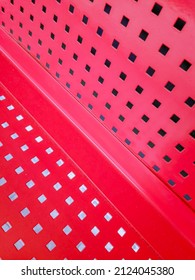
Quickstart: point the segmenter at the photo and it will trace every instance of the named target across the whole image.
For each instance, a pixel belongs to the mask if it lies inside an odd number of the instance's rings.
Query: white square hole
[[[7,182],[5,178],[3,177],[1,178],[0,179],[0,186],[2,186]]]
[[[14,140],[18,138],[20,136],[16,133],[13,133],[11,136],[12,139]]]
[[[105,249],[109,252],[111,252],[113,250],[114,246],[109,242],[105,245]]]
[[[55,208],[51,213],[50,211],[50,215],[53,219],[58,218],[56,217],[60,214],[59,213]]]
[[[53,188],[57,191],[62,188],[62,185],[58,182],[55,184],[54,184]]]
[[[79,251],[82,252],[86,247],[84,243],[82,242],[81,242],[76,246]]]
[[[12,159],[13,158],[12,154],[8,154],[3,158],[7,159],[5,160],[8,161]]]
[[[22,239],[20,239],[13,245],[15,246],[17,250],[19,250],[23,247],[24,247],[25,244]]]
[[[39,143],[43,141],[43,138],[40,136],[39,136],[35,138],[35,140],[38,144]]]
[[[34,187],[35,184],[33,180],[31,180],[27,182],[26,185],[29,189],[33,187]]]
[[[79,188],[79,189],[83,194],[87,189],[87,188],[83,183]]]
[[[99,204],[99,202],[96,198],[91,201],[91,202],[94,207],[97,207]]]
[[[4,95],[0,96],[0,101],[2,101],[6,99]]]
[[[4,146],[3,145],[3,144],[0,140],[0,147]]]
[[[140,247],[137,243],[134,243],[132,246],[133,251],[137,253],[139,251]]]
[[[22,212],[20,212],[23,217],[25,217],[29,215],[30,214],[30,210],[26,207],[22,210],[20,211]]]
[[[8,107],[7,105],[7,108],[9,111],[14,110],[14,106],[13,105],[9,105]]]
[[[18,115],[16,118],[19,122],[20,121],[24,119],[22,115]]]
[[[13,201],[17,199],[18,197],[17,193],[15,192],[12,193],[8,196],[11,201]]]
[[[95,225],[91,231],[94,236],[97,236],[99,233],[100,231]]]
[[[59,166],[62,166],[64,163],[65,162],[61,159],[60,159],[55,163]]]
[[[85,212],[83,211],[81,211],[78,215],[78,216],[80,220],[84,220],[86,217],[87,216]]]
[[[72,229],[68,224],[65,228],[64,226],[63,232],[67,235],[69,235],[72,230]]]
[[[0,125],[4,128],[7,128],[9,126],[8,122],[5,122]]]
[[[47,199],[45,195],[43,193],[42,195],[38,197],[38,199],[40,203],[44,203]]]
[[[29,125],[25,127],[26,131],[30,132],[31,130],[32,132],[33,128],[31,125]]]
[[[47,169],[45,169],[42,173],[43,176],[46,177],[50,175],[50,171]]]
[[[29,148],[25,143],[22,147],[21,145],[21,150],[24,151],[28,150]]]
[[[21,174],[24,170],[20,165],[19,167],[15,169],[15,171],[17,174]]]
[[[33,164],[37,164],[35,163],[39,162],[39,158],[35,156],[35,157],[32,158],[31,161]]]
[[[49,251],[51,251],[56,247],[56,243],[55,245],[54,241],[51,240],[46,246]]]
[[[6,223],[2,225],[2,228],[4,232],[5,232],[9,231],[12,227],[10,223],[8,222],[6,222]]]
[[[112,215],[108,212],[109,213],[106,213],[104,217],[106,220],[106,221],[110,221],[112,219]]]
[[[45,150],[47,154],[49,154],[53,153],[53,149],[50,147]]]
[[[41,225],[39,224],[37,224],[37,225],[33,227],[34,232],[37,234],[39,234],[43,229]]]
[[[74,172],[72,171],[67,175],[70,180],[71,180],[76,176]]]
[[[118,234],[122,237],[125,235],[126,231],[121,227],[118,231]]]
[[[74,199],[70,196],[65,200],[68,205],[71,205],[74,201]]]

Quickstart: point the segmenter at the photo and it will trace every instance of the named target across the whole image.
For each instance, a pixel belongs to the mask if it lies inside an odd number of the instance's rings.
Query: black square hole
[[[77,40],[80,44],[81,44],[83,40],[83,39],[79,34]]]
[[[131,144],[131,141],[130,140],[126,138],[125,141],[126,144],[129,145]]]
[[[177,30],[181,31],[185,25],[187,23],[185,21],[180,18],[178,18],[175,23],[174,26]]]
[[[156,3],[155,3],[152,9],[152,13],[153,13],[158,16],[160,13],[162,9],[162,6],[160,4]]]
[[[189,97],[190,98],[186,99],[185,103],[190,107],[193,107],[195,103],[195,100],[193,98]]]
[[[88,17],[85,15],[83,15],[83,17],[82,22],[86,24],[88,23]]]
[[[174,186],[175,184],[175,182],[171,179],[168,180],[169,185]]]
[[[186,195],[185,193],[184,198],[188,201],[192,200],[192,199],[187,193]]]
[[[170,119],[175,123],[177,123],[180,119],[177,115],[173,114]]]
[[[153,76],[155,72],[155,70],[151,67],[149,66],[147,70],[146,69],[146,73],[150,76]]]
[[[111,108],[111,105],[108,103],[106,103],[105,106],[108,110],[109,109]]]
[[[135,62],[135,61],[137,57],[134,53],[131,52],[128,58],[130,61]]]
[[[129,19],[125,16],[124,15],[121,21],[121,24],[126,27],[127,27],[128,23],[129,23]]]
[[[20,21],[19,25],[21,29],[23,26],[23,25]]]
[[[91,49],[91,52],[94,56],[96,54],[96,50],[93,46]]]
[[[91,67],[87,64],[86,64],[85,68],[87,72],[90,72]]]
[[[134,127],[132,131],[137,135],[138,135],[140,131],[135,127]]]
[[[150,148],[154,148],[155,146],[155,144],[151,141],[150,140],[147,144]]]
[[[29,30],[28,34],[30,35],[28,36],[32,36],[32,31]]]
[[[69,11],[72,13],[74,13],[74,6],[72,5],[69,6]]]
[[[112,93],[115,97],[116,96],[118,95],[118,91],[114,88],[113,88]]]
[[[165,86],[166,89],[171,92],[174,88],[176,86],[171,82],[169,80]]]
[[[40,24],[40,29],[43,30],[44,30],[44,26],[41,22]]]
[[[67,25],[65,26],[65,30],[68,34],[70,30],[70,27]]]
[[[188,173],[184,170],[183,170],[179,173],[183,176],[181,177],[187,177],[188,175]]]
[[[35,0],[31,0],[32,3],[35,4]]]
[[[123,122],[125,119],[126,118],[122,115],[119,115],[119,120]]]
[[[188,71],[192,64],[188,61],[184,59],[182,63],[180,64],[180,68],[184,70],[184,71]]]
[[[111,62],[107,59],[106,59],[104,64],[109,68],[111,64]]]
[[[124,82],[127,76],[124,72],[121,72],[119,77],[120,77]]]
[[[194,139],[195,139],[195,130],[193,130],[190,132],[190,136]]]
[[[98,93],[95,91],[93,91],[93,96],[97,98],[98,97]]]
[[[74,75],[74,72],[70,67],[69,72],[71,75]]]
[[[154,165],[153,168],[157,173],[160,169],[157,165]]]
[[[106,3],[105,7],[104,8],[104,12],[108,14],[110,13],[112,7],[108,4]]]
[[[20,10],[23,14],[24,10],[24,9],[21,5],[20,7]]]
[[[39,38],[38,40],[38,44],[41,45],[42,45],[42,42]]]
[[[54,13],[53,19],[56,23],[58,20],[57,14],[56,16]]]
[[[161,104],[161,102],[159,102],[159,101],[155,99],[152,104],[157,108],[159,108]]]
[[[171,160],[171,158],[167,155],[166,154],[163,158],[166,162],[170,162]]]
[[[46,8],[43,4],[42,9],[42,10],[45,14],[46,12]]]
[[[162,136],[163,137],[167,134],[166,131],[165,131],[162,129],[161,128],[158,132],[158,134]]]
[[[133,105],[129,100],[126,104],[126,106],[130,109],[132,109]]]
[[[165,46],[167,45],[162,44],[159,50],[160,53],[165,56],[168,52],[169,51],[169,47]]]
[[[98,80],[102,85],[104,82],[104,78],[100,76],[99,76]]]
[[[31,13],[30,18],[30,20],[33,21],[34,19],[34,17]]]
[[[115,38],[112,43],[112,45],[116,50],[118,48],[119,44],[119,43]]]
[[[149,117],[145,115],[144,116],[143,114],[142,119],[144,122],[148,122],[149,121]]]
[[[66,47],[66,46],[63,42],[61,45],[62,49],[64,49],[65,51]]]
[[[144,159],[145,155],[144,153],[140,151],[138,154],[142,159],[143,157]]]
[[[74,53],[73,55],[73,59],[77,61],[78,59],[78,55]]]
[[[59,58],[58,61],[58,62],[61,66],[63,62],[61,58]]]
[[[55,34],[53,33],[50,34],[51,39],[55,40],[53,39],[55,39]]]
[[[86,83],[82,78],[81,83],[81,85],[84,86],[86,85]]]
[[[178,144],[174,147],[180,152],[184,150],[184,148],[181,144]]]
[[[142,29],[142,30],[139,35],[139,36],[144,42],[146,40],[149,34],[148,32]]]
[[[103,32],[103,29],[100,27],[98,27],[97,32],[98,35],[101,36],[102,36]]]
[[[140,95],[143,91],[143,88],[139,85],[138,85],[135,90],[136,90],[136,93],[137,91]]]

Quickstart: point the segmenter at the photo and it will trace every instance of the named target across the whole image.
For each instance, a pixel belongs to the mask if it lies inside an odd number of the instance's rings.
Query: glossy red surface
[[[97,188],[122,216],[129,226],[133,226],[157,254],[160,258],[193,258],[195,254],[194,249],[195,222],[194,217],[194,136],[193,132],[194,118],[194,59],[192,50],[195,44],[193,35],[194,19],[185,10],[181,11],[176,5],[172,6],[165,1],[161,2],[162,8],[157,16],[157,7],[151,12],[155,1],[142,2],[126,1],[119,8],[115,1],[109,3],[112,7],[109,14],[104,11],[105,1],[68,1],[60,4],[56,1],[51,10],[50,1],[40,1],[35,4],[26,1],[21,9],[18,1],[14,1],[14,5],[3,1],[3,9],[2,18],[4,31],[10,31],[16,40],[20,39],[21,46],[29,52],[30,56],[5,34],[1,33],[2,48],[1,81],[20,103],[65,152],[69,155],[95,184]],[[106,255],[103,249],[97,258],[123,258],[120,254]],[[150,33],[144,42],[139,35],[142,29]],[[93,251],[89,251],[80,258],[96,257]],[[54,258],[61,258],[64,253],[60,255],[54,251],[49,257]],[[186,22],[181,31],[181,21],[174,26],[178,17]],[[113,38],[119,42],[118,50],[112,47]],[[63,30],[66,23],[70,26],[69,32]],[[94,56],[90,51],[92,46],[97,49]],[[151,67],[156,71],[152,76],[152,68],[145,73],[147,67]],[[83,22],[83,15],[88,17],[87,24]],[[75,250],[71,251],[69,258],[73,258]],[[163,47],[158,51],[163,42],[169,49]],[[25,258],[25,255],[20,255],[21,249],[16,256]],[[46,254],[42,257],[37,254],[36,258],[46,258]],[[126,259],[135,257],[127,254]],[[66,19],[62,16],[66,9]],[[114,87],[118,92],[111,93]],[[91,16],[98,13],[98,18]],[[42,66],[48,68],[46,73]],[[33,61],[32,56],[40,63]],[[148,258],[141,255],[137,258]],[[90,244],[90,236],[86,237]],[[46,8],[46,14],[44,11],[43,4]],[[180,42],[186,41],[185,45]]]

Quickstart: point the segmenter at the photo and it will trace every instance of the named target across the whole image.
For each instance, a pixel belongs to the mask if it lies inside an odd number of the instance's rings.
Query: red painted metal
[[[182,1],[161,1],[157,3],[153,1],[125,1],[120,6],[114,1],[53,1],[26,1],[22,4],[17,1],[2,1],[1,40],[2,44],[1,67],[2,92],[6,99],[1,100],[2,112],[1,124],[9,121],[12,125],[6,128],[1,125],[3,144],[1,148],[2,178],[9,178],[2,188],[2,211],[9,209],[10,217],[14,225],[6,234],[2,228],[1,241],[10,245],[1,251],[2,258],[97,258],[101,259],[140,258],[195,258],[194,244],[195,223],[194,214],[194,86],[194,62],[193,51],[195,44],[193,33],[194,27],[194,6]],[[82,174],[83,183],[90,179],[94,197],[98,195],[102,196],[102,211],[109,207],[115,211],[118,218],[114,223],[112,235],[109,227],[100,222],[101,228],[94,244],[93,235],[88,229],[92,226],[90,218],[85,220],[86,231],[83,231],[82,241],[87,247],[80,253],[76,247],[80,234],[78,218],[74,208],[68,215],[75,229],[70,233],[70,239],[62,231],[63,224],[59,217],[63,216],[64,203],[55,204],[63,195],[57,196],[54,204],[50,188],[47,192],[47,207],[42,209],[43,217],[38,213],[38,206],[34,205],[33,217],[26,226],[26,220],[21,218],[16,202],[13,209],[7,197],[11,182],[17,182],[20,175],[21,187],[16,183],[20,196],[20,204],[25,202],[30,190],[25,188],[26,178],[32,171],[26,151],[18,151],[17,140],[9,137],[14,128],[23,140],[31,144],[29,150],[39,152],[42,164],[51,169],[52,176],[42,178],[40,167],[33,171],[37,179],[35,191],[32,197],[37,203],[36,192],[40,192],[45,184],[50,185],[63,175],[56,171],[55,159],[49,163],[43,148],[38,151],[37,144],[19,124],[18,120],[13,121],[11,114],[16,111],[6,109],[7,99],[18,108],[18,113],[24,110],[25,117],[34,122],[35,132],[54,145],[66,163],[67,153],[77,165],[77,173]],[[13,159],[6,162],[4,149],[12,150],[25,165],[25,175],[14,173]],[[58,206],[60,215],[49,226],[45,223],[51,205]],[[114,228],[129,228],[121,241],[114,238]],[[44,224],[42,232],[36,236],[32,229],[32,223],[38,220]],[[86,205],[87,216],[99,220],[100,213]],[[48,235],[58,245],[50,253],[46,247]],[[14,246],[14,238],[24,240],[25,246],[18,252]],[[104,247],[109,236],[115,240],[109,242],[115,247],[109,254]],[[84,207],[81,197],[71,189],[77,201],[75,207]],[[131,251],[130,240],[140,246],[138,253]],[[133,234],[142,240],[143,244],[133,239]],[[62,248],[61,238],[65,238],[66,248]],[[19,229],[26,228],[22,236],[18,235]],[[78,189],[78,183],[74,183],[74,190]],[[6,223],[4,216],[1,225]],[[8,37],[7,32],[11,34],[12,39]],[[42,246],[43,251],[35,246]]]

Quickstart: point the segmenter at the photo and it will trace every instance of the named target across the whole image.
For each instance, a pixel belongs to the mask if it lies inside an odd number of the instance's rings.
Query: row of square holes
[[[174,25],[174,27],[181,31],[183,28],[185,26],[186,22],[179,18],[178,18]],[[184,59],[180,65],[180,66],[184,71],[188,71],[192,64],[188,61]],[[162,9],[162,6],[157,3],[155,3],[153,7],[152,12],[157,15],[159,15]],[[169,49],[166,45],[162,44],[159,50],[161,54],[165,55],[168,53]],[[145,41],[147,38],[149,34],[144,30],[143,29],[139,35],[140,38]],[[121,24],[126,27],[128,25],[129,19],[126,17],[124,15],[121,21]],[[111,10],[111,6],[107,4],[106,3],[104,10],[107,14],[109,14]],[[154,74],[155,70],[151,67],[149,67],[146,72],[151,76]],[[102,36],[104,30],[100,27],[98,27],[97,32],[98,36]],[[112,46],[117,49],[119,45],[119,43],[115,38],[112,45]],[[136,58],[135,54],[131,53],[129,57],[130,60],[134,62]],[[74,14],[74,7],[75,6],[71,5],[69,7],[69,11]],[[83,22],[87,25],[88,19],[84,14],[83,18]],[[82,43],[83,38],[79,35],[77,39],[79,43]],[[54,14],[53,19],[56,23],[58,21],[58,17]],[[67,24],[65,28],[65,29],[68,33],[70,29],[70,28]],[[42,9],[42,11],[46,13],[46,8],[43,4]],[[20,10],[23,14],[24,8],[20,5]],[[55,36],[52,32],[50,37],[54,40]],[[41,22],[40,28],[44,30],[44,26]],[[33,22],[34,18],[31,14],[30,18]],[[39,44],[42,44],[42,42],[39,38]],[[19,24],[22,29],[22,23],[19,23]],[[2,6],[2,10],[4,13],[4,9]],[[32,34],[31,30],[29,34]],[[11,1],[12,4],[15,3]],[[13,15],[12,18],[13,20]]]
[[[178,30],[181,31],[184,27],[186,23],[183,19],[179,18],[178,18],[174,24],[173,26]],[[158,3],[154,3],[154,5],[151,11],[154,14],[158,16],[159,16],[161,12],[163,7],[159,4]],[[125,27],[127,27],[129,22],[129,18],[125,17],[127,16],[122,16],[124,17],[121,20],[121,24]],[[104,8],[104,12],[108,14],[110,14],[112,7],[112,6],[107,3],[106,3]],[[69,9],[70,12],[73,13],[74,13],[74,6],[70,4]],[[42,10],[45,14],[47,9],[43,4],[42,9]],[[24,11],[24,8],[21,6],[20,5],[20,10],[23,14]],[[31,1],[34,5],[36,2],[35,0],[31,0]],[[10,3],[13,4],[14,4],[14,0],[10,0]],[[61,0],[55,0],[59,3],[61,3]],[[90,0],[90,2],[95,2],[92,0]],[[56,17],[56,21],[57,23],[57,19]]]

